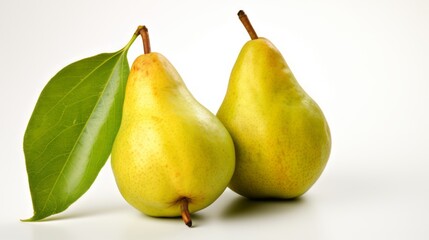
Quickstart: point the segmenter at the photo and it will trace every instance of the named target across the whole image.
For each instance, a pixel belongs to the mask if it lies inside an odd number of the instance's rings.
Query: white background
[[[428,239],[429,193],[428,180],[429,150],[429,1],[422,0],[282,1],[172,1],[119,1],[112,3],[103,0],[91,1],[80,0],[66,1],[48,0],[30,1],[17,0],[0,2],[0,198],[0,239],[160,239],[164,238],[203,239]],[[146,24],[149,28],[153,51],[161,52],[175,65],[195,97],[213,112],[217,111],[223,99],[231,69],[242,46],[249,38],[236,15],[239,9],[245,9],[259,35],[268,38],[280,49],[301,85],[321,106],[331,127],[333,143],[332,154],[324,173],[310,191],[297,201],[259,202],[249,201],[228,190],[212,205],[194,215],[195,228],[189,229],[178,219],[151,218],[137,212],[122,199],[115,185],[109,160],[89,191],[66,211],[43,222],[23,223],[18,220],[32,217],[32,207],[26,174],[22,144],[24,132],[39,94],[50,78],[64,66],[79,59],[100,53],[115,51],[125,46],[138,24]],[[143,51],[139,38],[129,51],[130,64]]]

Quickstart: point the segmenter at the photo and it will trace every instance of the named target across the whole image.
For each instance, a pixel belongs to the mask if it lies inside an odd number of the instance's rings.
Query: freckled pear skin
[[[331,140],[330,131],[326,120],[321,110],[317,104],[299,85],[283,57],[276,47],[268,39],[260,38],[254,33],[255,38],[244,45],[232,70],[226,95],[217,115],[231,134],[235,144],[236,154],[236,169],[229,186],[234,191],[249,198],[281,198],[286,199],[298,197],[303,194],[314,184],[321,174],[329,158],[331,146]]]
[[[158,53],[151,52],[140,56],[133,63],[126,88],[122,122],[112,150],[112,167],[119,190],[127,202],[147,215],[159,217],[168,217],[181,216],[189,227],[192,223],[189,214],[205,208],[217,199],[226,188],[232,176],[235,165],[235,158],[234,147],[231,137],[220,121],[210,112],[194,99],[174,67],[164,56]]]

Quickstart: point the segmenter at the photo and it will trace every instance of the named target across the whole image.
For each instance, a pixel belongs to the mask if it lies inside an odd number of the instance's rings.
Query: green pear
[[[331,146],[330,130],[321,109],[317,104],[303,89],[298,83],[280,52],[268,39],[258,37],[244,12],[240,11],[239,16],[252,39],[244,45],[232,70],[226,95],[217,115],[231,134],[235,144],[236,156],[236,169],[229,186],[235,192],[249,198],[279,198],[286,199],[298,197],[304,193],[314,184],[321,174],[329,158]]]
[[[231,136],[217,117],[200,104],[191,94],[173,65],[160,53],[150,52],[149,41],[147,29],[143,28],[141,32],[144,41],[145,53],[137,58],[133,63],[127,83],[121,125],[113,146],[111,162],[116,182],[121,193],[128,203],[149,216],[162,217],[170,217],[181,216],[188,226],[192,225],[190,214],[208,206],[220,196],[228,185],[234,171],[235,163],[235,151]]]

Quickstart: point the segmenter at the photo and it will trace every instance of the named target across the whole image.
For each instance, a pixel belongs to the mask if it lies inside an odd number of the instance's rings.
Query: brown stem
[[[182,198],[184,199],[180,200],[181,215],[183,220],[188,227],[192,227],[192,222],[191,217],[189,212],[188,207],[189,202],[187,198]]]
[[[250,21],[247,16],[243,10],[240,10],[238,13],[239,18],[242,23],[246,29],[252,40],[257,39],[258,39],[258,37]]]
[[[144,53],[147,54],[151,52],[150,41],[147,27],[143,25],[139,31],[139,32],[142,38],[144,50]]]
[[[139,35],[141,30],[142,30],[143,26],[139,25],[136,30],[134,34],[134,35],[138,36]]]

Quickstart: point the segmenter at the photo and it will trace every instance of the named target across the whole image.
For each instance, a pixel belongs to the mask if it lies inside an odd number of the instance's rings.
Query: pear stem
[[[147,54],[151,52],[150,41],[147,27],[146,26],[142,26],[140,30],[139,28],[139,32],[142,38],[144,50],[144,54]]]
[[[238,13],[239,18],[242,23],[246,29],[252,40],[257,39],[258,39],[258,37],[249,19],[243,10],[240,10]]]
[[[189,210],[188,211],[188,206],[189,202],[187,198],[184,198],[180,200],[181,215],[184,222],[188,227],[192,227],[192,222]]]

